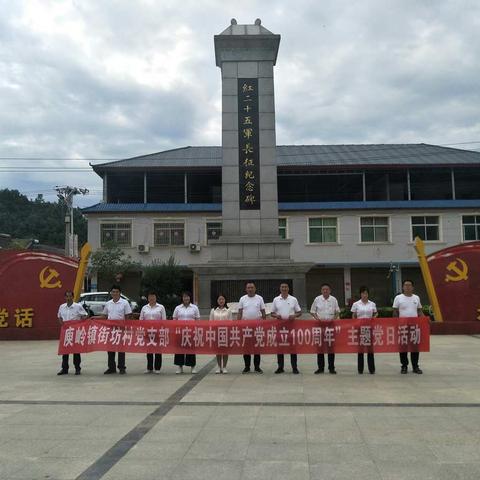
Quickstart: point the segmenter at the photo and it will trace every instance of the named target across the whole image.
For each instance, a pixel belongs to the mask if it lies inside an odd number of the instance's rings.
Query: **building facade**
[[[413,279],[424,302],[428,302],[413,246],[414,238],[419,235],[426,243],[427,253],[455,244],[480,239],[480,153],[425,144],[334,145],[276,145],[273,76],[280,38],[264,28],[258,20],[252,25],[238,25],[232,20],[231,26],[215,38],[215,57],[222,76],[222,146],[181,148],[92,166],[103,181],[103,202],[83,210],[88,218],[88,240],[94,250],[112,243],[120,246],[137,261],[148,264],[155,260],[165,261],[172,256],[191,273],[195,299],[205,314],[218,291],[226,292],[234,301],[242,293],[244,280],[253,279],[258,283],[259,291],[269,302],[277,292],[279,280],[287,280],[305,308],[319,292],[321,284],[328,281],[340,303],[347,305],[354,300],[361,285],[368,285],[377,305],[390,305],[404,278]]]

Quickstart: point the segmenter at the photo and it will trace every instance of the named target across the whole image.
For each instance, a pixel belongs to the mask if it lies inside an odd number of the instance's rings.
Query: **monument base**
[[[201,265],[190,265],[194,273],[194,296],[202,316],[207,315],[214,304],[216,295],[221,293],[233,298],[227,298],[227,302],[238,302],[239,298],[245,293],[244,285],[246,281],[254,281],[257,285],[257,293],[263,297],[266,303],[272,302],[275,296],[279,295],[279,286],[282,281],[288,282],[291,287],[291,293],[296,296],[302,308],[306,309],[306,274],[314,264],[289,261],[263,261],[253,262],[237,261],[221,262],[211,262]]]

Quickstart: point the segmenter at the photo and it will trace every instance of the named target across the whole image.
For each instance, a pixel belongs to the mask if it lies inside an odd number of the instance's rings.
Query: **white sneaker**
[[[223,368],[223,374],[227,374],[228,372],[229,371],[225,368]]]
[[[182,374],[183,372],[183,367],[178,367],[175,373],[178,374]]]
[[[221,374],[222,372],[223,371],[219,368],[217,368],[215,372],[215,374]]]
[[[144,374],[148,374],[152,373],[152,370],[148,370],[148,369],[144,371]]]
[[[160,370],[155,370],[154,373],[158,375],[159,373],[160,375]]]
[[[197,372],[197,371],[194,366],[193,368],[192,366],[191,370],[191,374],[196,374]]]

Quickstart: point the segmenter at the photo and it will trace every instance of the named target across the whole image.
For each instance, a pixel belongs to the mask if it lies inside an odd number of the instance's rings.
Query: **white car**
[[[103,311],[105,305],[111,298],[110,292],[88,292],[80,295],[79,303],[84,304],[89,308],[94,315],[101,315]],[[129,298],[123,294],[121,294],[121,298],[122,298],[129,302],[129,303],[133,311],[137,307],[137,303]]]

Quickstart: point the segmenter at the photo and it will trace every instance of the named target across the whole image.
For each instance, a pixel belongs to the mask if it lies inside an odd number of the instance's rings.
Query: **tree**
[[[167,310],[167,315],[171,316],[175,307],[180,302],[179,294],[183,286],[182,275],[182,269],[171,255],[167,262],[161,262],[155,261],[143,268],[143,274],[141,282],[142,295],[147,295],[148,291],[154,291],[161,302]]]
[[[135,271],[141,270],[141,264],[136,262],[119,247],[113,244],[107,244],[106,246],[92,254],[91,259],[92,270],[102,277],[114,280],[115,275]]]
[[[46,202],[40,193],[35,200],[29,200],[27,196],[23,195],[17,190],[2,189],[0,193],[0,233],[6,233],[17,239],[36,239],[42,244],[63,248],[65,241],[65,206],[59,202]],[[80,209],[74,208],[74,231],[79,235],[79,246],[87,240],[87,222]]]

